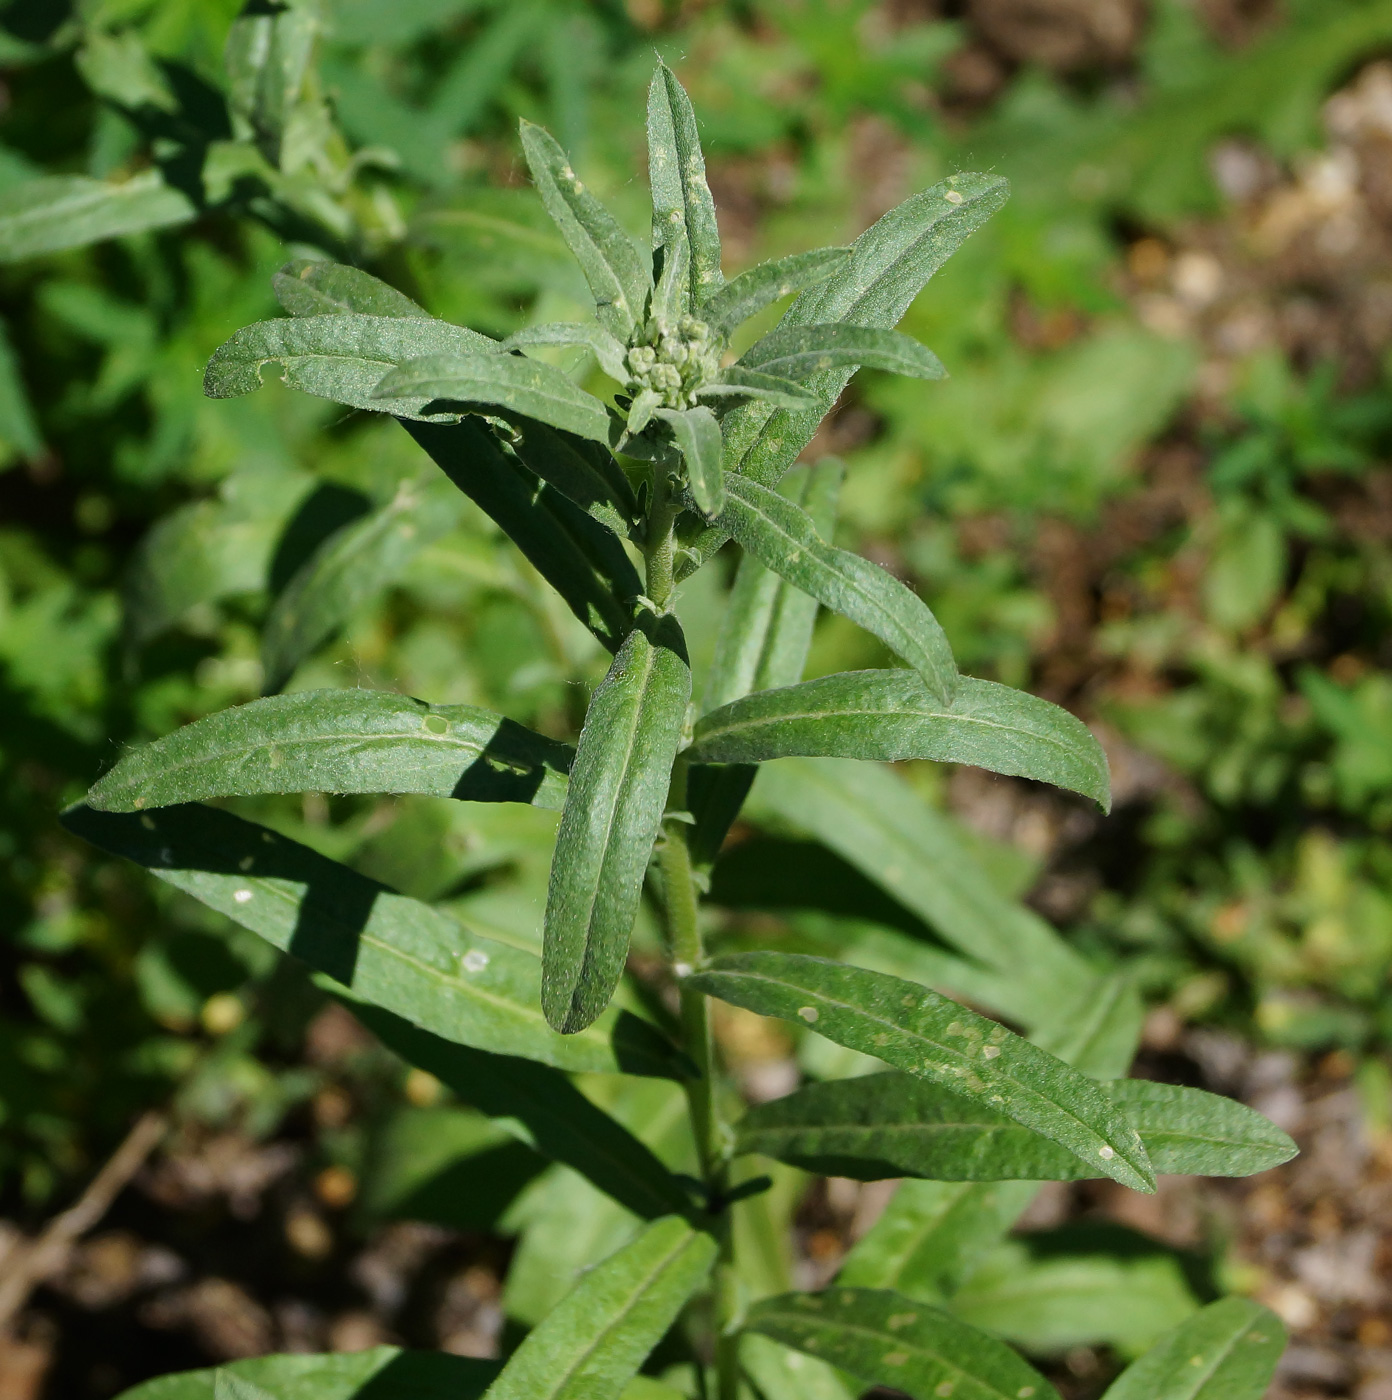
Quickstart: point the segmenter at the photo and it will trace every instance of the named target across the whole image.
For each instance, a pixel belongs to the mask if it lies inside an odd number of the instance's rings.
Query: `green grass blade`
[[[776,327],[742,355],[737,365],[798,382],[828,371],[844,368],[866,367],[923,379],[941,379],[947,372],[933,352],[910,337],[889,329],[835,323],[809,326],[782,324]]]
[[[456,425],[405,423],[405,428],[458,488],[494,520],[579,619],[611,652],[617,651],[628,630],[633,599],[642,593],[642,582],[618,538],[560,492],[540,479],[481,422],[470,418]]]
[[[851,256],[851,250],[845,247],[831,247],[792,254],[751,268],[732,279],[700,304],[699,314],[719,335],[727,336],[746,320],[781,298],[814,286],[843,271]]]
[[[496,355],[497,344],[470,330],[434,319],[415,319],[341,312],[260,322],[240,329],[213,353],[205,372],[204,391],[209,398],[235,397],[253,392],[262,386],[264,365],[280,364],[283,381],[292,388],[354,408],[419,419],[429,396],[416,394],[393,400],[379,397],[375,391],[382,378],[401,364],[428,355],[451,352]]]
[[[339,793],[414,793],[479,801],[518,801],[553,810],[562,809],[573,750],[494,713],[468,706],[435,706],[390,692],[349,690],[304,692],[275,696],[219,712],[186,726],[126,756],[88,792],[88,802],[98,811],[130,812],[221,797],[312,791]]]
[[[721,247],[713,199],[706,181],[705,166],[695,113],[683,87],[665,63],[659,62],[649,89],[648,106],[649,179],[652,192],[653,250],[684,241],[689,253],[689,307],[696,310],[708,296],[722,285]]]
[[[755,763],[790,756],[835,757],[882,761],[921,759],[968,764],[995,772],[1045,781],[1092,798],[1107,811],[1111,802],[1106,755],[1084,724],[1066,711],[1035,696],[992,682],[961,676],[950,704],[943,705],[914,672],[888,670],[838,673],[796,685],[749,694],[703,717],[696,726],[691,757],[696,762]]]
[[[67,810],[62,819],[69,830],[107,851],[130,860],[333,979],[356,995],[444,1038],[484,1050],[523,1057],[566,1070],[681,1075],[681,1060],[650,1025],[629,1014],[612,1012],[581,1035],[561,1036],[547,1028],[540,1009],[541,962],[530,952],[471,932],[461,923],[260,826],[214,808],[186,805],[138,814],[99,813],[84,805]]]
[[[591,1102],[563,1072],[531,1060],[487,1052],[444,1040],[380,1009],[343,997],[344,1003],[384,1044],[408,1062],[433,1074],[467,1103],[494,1119],[503,1120],[514,1134],[541,1155],[571,1167],[620,1204],[644,1220],[691,1212],[693,1203],[690,1194],[651,1149],[614,1118]]]
[[[487,1400],[615,1400],[711,1269],[717,1250],[712,1236],[694,1230],[678,1217],[654,1221],[635,1239],[590,1271],[524,1340],[487,1393]]]
[[[718,957],[692,976],[692,987],[750,1010],[811,1026],[832,1041],[878,1058],[898,1069],[995,1107],[1015,1121],[1060,1144],[1106,1175],[1138,1190],[1154,1191],[1154,1173],[1138,1133],[1092,1080],[1002,1026],[917,983],[825,959],[768,951]]]
[[[12,263],[39,255],[87,245],[121,235],[184,224],[195,218],[198,212],[186,195],[166,184],[157,170],[148,170],[122,183],[113,183],[76,176],[45,176],[17,184],[0,194],[0,263]]]
[[[1076,1180],[1101,1177],[1102,1169],[1014,1121],[990,1103],[967,1098],[908,1075],[889,1073],[809,1085],[786,1097],[752,1107],[738,1126],[738,1146],[819,1174],[865,1180],[914,1176],[943,1181]],[[1135,1080],[1103,1082],[1100,1089],[1137,1129],[1155,1171],[1176,1174],[1243,1176],[1273,1168],[1296,1154],[1295,1143],[1265,1118],[1240,1103],[1195,1089]]]
[[[955,1400],[1059,1400],[1052,1385],[1004,1343],[938,1309],[888,1290],[835,1287],[819,1294],[785,1294],[756,1303],[749,1311],[746,1328],[831,1362],[869,1384],[887,1386],[921,1398],[950,1395]]]
[[[653,416],[667,423],[685,463],[691,494],[699,510],[708,518],[724,509],[726,499],[722,463],[722,441],[720,427],[712,411],[704,405],[685,410],[656,409]]]
[[[553,859],[545,914],[542,999],[548,1024],[567,1035],[588,1026],[607,1005],[622,974],[646,869],[661,820],[692,683],[684,642],[674,616],[654,617],[645,611],[638,620],[593,697],[579,741]]]
[[[426,354],[408,361],[386,374],[373,392],[374,401],[443,401],[504,410],[607,445],[609,435],[609,417],[602,403],[574,384],[562,371],[553,366],[520,356],[482,350],[459,353]]]
[[[944,631],[925,604],[909,588],[873,562],[824,542],[806,512],[773,490],[744,479],[727,475],[727,505],[717,524],[760,562],[818,601],[871,632],[915,668],[934,695],[945,703],[951,700],[959,675]]]
[[[1262,1400],[1284,1348],[1285,1334],[1281,1320],[1268,1309],[1249,1299],[1228,1297],[1208,1305],[1161,1338],[1113,1382],[1103,1400]]]
[[[272,288],[281,306],[290,314],[297,317],[347,313],[418,320],[433,319],[425,309],[387,283],[357,268],[324,260],[296,259],[288,263],[273,276]]]
[[[299,664],[358,610],[396,580],[420,551],[454,527],[462,512],[458,495],[438,480],[404,483],[391,503],[348,524],[331,534],[292,577],[268,612],[261,639],[265,691],[276,692],[287,682]]]
[[[595,196],[578,179],[559,143],[545,130],[524,120],[519,131],[528,166],[544,205],[582,269],[596,304],[596,317],[601,325],[625,343],[644,311],[652,280],[636,245]]]

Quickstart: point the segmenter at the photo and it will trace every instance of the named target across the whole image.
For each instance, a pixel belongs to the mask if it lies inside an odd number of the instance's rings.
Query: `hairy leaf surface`
[[[445,1038],[481,1049],[533,1059],[561,1069],[681,1074],[679,1060],[652,1027],[629,1014],[613,1013],[581,1035],[562,1037],[546,1027],[540,1008],[541,961],[526,950],[475,934],[455,919],[389,889],[263,827],[214,808],[188,804],[135,815],[101,813],[80,805],[62,817],[67,828],[111,853],[129,859],[348,988],[355,995]]]
[[[923,379],[942,379],[947,373],[935,353],[910,337],[889,329],[834,323],[823,325],[780,325],[756,343],[739,358],[738,365],[798,382],[820,373],[847,367],[867,367]]]
[[[1101,1168],[1015,1121],[987,1101],[970,1099],[908,1075],[889,1073],[807,1085],[789,1096],[752,1107],[738,1126],[738,1146],[819,1174],[865,1180],[915,1176],[943,1181],[1076,1180],[1105,1175]],[[1103,1081],[1099,1088],[1137,1129],[1156,1173],[1244,1176],[1272,1168],[1296,1154],[1295,1144],[1280,1129],[1244,1104],[1199,1090],[1140,1080]]]
[[[756,1303],[748,1312],[747,1328],[835,1363],[871,1385],[884,1385],[922,1398],[950,1395],[956,1400],[1057,1400],[1057,1393],[1045,1378],[1002,1342],[937,1308],[888,1290],[837,1287],[815,1294],[785,1294]]]
[[[850,257],[850,249],[843,247],[832,247],[794,254],[753,267],[733,278],[700,305],[700,315],[719,335],[728,335],[743,322],[780,298],[823,282],[845,267]]]
[[[1249,1298],[1227,1297],[1210,1304],[1157,1341],[1148,1352],[1124,1371],[1105,1393],[1104,1400],[1262,1400],[1284,1348],[1285,1330],[1278,1316]]]
[[[468,329],[431,318],[409,319],[397,315],[383,316],[340,312],[308,316],[297,316],[256,323],[240,329],[213,353],[205,372],[204,393],[211,398],[229,398],[253,392],[262,386],[264,365],[280,364],[284,382],[292,388],[354,408],[416,419],[449,418],[458,415],[423,413],[430,394],[412,394],[396,399],[381,398],[376,391],[384,376],[401,364],[429,355],[455,353],[497,356],[497,343]]]
[[[916,673],[892,670],[839,673],[779,689],[754,692],[704,716],[696,726],[692,761],[754,763],[791,756],[834,757],[884,761],[922,759],[969,764],[1000,773],[1045,781],[1092,798],[1106,810],[1111,802],[1106,756],[1084,724],[1066,711],[1031,694],[987,681],[959,676],[950,704],[942,704]]]
[[[551,869],[545,918],[542,999],[549,1025],[568,1034],[587,1027],[608,1003],[621,976],[653,841],[657,837],[692,684],[684,642],[674,617],[642,613],[593,696],[579,740]]]
[[[515,456],[544,481],[549,483],[611,533],[626,537],[641,517],[632,487],[608,448],[526,418],[517,425],[517,435],[509,444]]]
[[[683,1219],[670,1217],[653,1222],[634,1240],[588,1273],[524,1340],[488,1392],[488,1400],[597,1400],[618,1394],[666,1332],[693,1291],[705,1279],[715,1259],[716,1245],[712,1236],[692,1229]]]
[[[281,306],[293,316],[300,317],[345,313],[416,320],[433,319],[428,311],[387,283],[358,268],[323,260],[297,259],[286,264],[272,278],[272,288]]]
[[[634,242],[593,194],[578,179],[559,143],[544,129],[523,120],[519,131],[528,166],[544,205],[582,269],[596,303],[596,317],[601,325],[624,342],[642,315],[651,286],[651,277]]]
[[[995,1107],[1016,1121],[1063,1146],[1106,1175],[1143,1192],[1154,1190],[1154,1173],[1139,1135],[1092,1080],[1003,1027],[914,982],[824,959],[768,951],[717,957],[689,979],[694,988],[757,1012],[804,1024],[837,1043],[881,1059],[899,1069]]]
[[[555,322],[528,327],[509,336],[500,345],[506,351],[536,346],[578,346],[590,351],[605,374],[622,384],[627,382],[629,375],[625,359],[626,352],[623,343],[598,324],[574,322]]]
[[[907,587],[873,562],[824,542],[807,514],[778,492],[745,479],[727,476],[727,505],[718,524],[760,562],[827,607],[843,615],[881,639],[918,671],[933,694],[945,703],[951,700],[959,677],[945,633],[925,604]]]
[[[312,791],[335,793],[415,793],[477,801],[519,801],[554,810],[562,808],[573,749],[493,713],[470,706],[435,706],[390,692],[347,690],[306,692],[275,696],[212,714],[126,756],[89,791],[88,801],[98,811],[128,812],[220,797]]]
[[[654,416],[667,423],[685,463],[692,496],[698,508],[708,517],[718,514],[725,507],[725,491],[722,466],[722,442],[719,424],[709,407],[698,406],[687,410],[656,409]]]

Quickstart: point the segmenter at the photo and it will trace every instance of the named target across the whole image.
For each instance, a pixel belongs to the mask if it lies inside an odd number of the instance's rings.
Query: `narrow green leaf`
[[[807,832],[848,861],[929,925],[960,954],[963,965],[986,969],[973,985],[954,980],[952,989],[1033,1030],[1084,1019],[1097,1001],[1097,978],[1091,966],[1036,913],[1004,894],[946,815],[934,809],[892,769],[856,761],[790,759],[761,767],[752,798],[757,813]],[[1112,1076],[1126,1073],[1127,1062],[1109,1067]]]
[[[702,385],[697,391],[697,396],[704,400],[713,399],[719,402],[736,402],[758,399],[770,405],[795,409],[805,407],[816,400],[792,380],[746,368],[736,363],[723,369],[719,380]]]
[[[495,357],[496,343],[470,330],[433,319],[410,319],[343,312],[260,322],[240,329],[212,355],[205,374],[204,393],[211,398],[235,397],[255,391],[263,384],[262,370],[267,363],[279,363],[284,382],[292,388],[348,406],[407,418],[450,417],[454,415],[425,415],[422,411],[430,395],[420,394],[392,401],[375,393],[384,376],[404,362],[434,354],[479,352]]]
[[[214,1373],[214,1400],[277,1400],[270,1393],[257,1384],[241,1378],[230,1372],[220,1368]]]
[[[727,336],[747,319],[783,297],[825,281],[845,268],[851,256],[851,249],[844,247],[831,247],[793,254],[753,267],[738,275],[699,304],[699,314],[719,335]]]
[[[474,934],[453,918],[391,890],[263,827],[212,807],[187,805],[138,814],[99,813],[84,805],[67,810],[62,821],[69,830],[107,851],[130,860],[335,980],[358,996],[451,1041],[498,1053],[520,1056],[567,1070],[681,1075],[681,1061],[650,1025],[627,1013],[612,1013],[580,1035],[560,1037],[546,1026],[540,1010],[541,962],[526,950]]]
[[[1208,1305],[1158,1340],[1149,1351],[1125,1370],[1106,1391],[1104,1400],[1262,1400],[1284,1348],[1285,1334],[1281,1321],[1272,1311],[1249,1299],[1228,1297]]]
[[[335,793],[416,793],[475,801],[518,801],[553,810],[562,809],[573,750],[499,715],[469,706],[435,706],[390,692],[349,690],[304,692],[275,696],[217,712],[127,755],[90,790],[87,801],[98,811],[129,812],[221,797],[312,791]]]
[[[670,1326],[689,1297],[709,1273],[718,1250],[712,1236],[694,1230],[681,1219],[670,1217],[652,1222],[638,1237],[590,1271],[524,1340],[486,1395],[492,1400],[614,1400]]]
[[[383,281],[357,268],[324,260],[297,259],[288,263],[273,276],[272,288],[281,306],[293,316],[300,317],[345,313],[416,320],[433,319],[423,307]]]
[[[682,235],[658,250],[655,257],[657,280],[649,305],[649,320],[660,325],[675,326],[683,315],[687,314],[691,295],[690,257],[689,244]]]
[[[453,426],[405,422],[404,427],[458,488],[494,520],[583,623],[611,651],[617,651],[628,630],[633,599],[642,593],[642,582],[619,540],[559,491],[539,478],[483,424],[473,418]]]
[[[358,610],[399,577],[419,551],[448,532],[457,523],[462,512],[458,495],[437,479],[425,483],[405,481],[390,504],[352,522],[332,534],[297,571],[271,607],[263,627],[262,652],[265,691],[274,693],[286,683],[299,664]]]
[[[0,442],[14,449],[21,458],[34,460],[43,454],[44,446],[8,330],[4,321],[0,319]]]
[[[809,326],[780,324],[743,354],[737,365],[798,382],[828,371],[849,367],[867,367],[924,379],[942,379],[947,373],[935,353],[911,338],[891,329],[835,323]]]
[[[592,699],[580,737],[552,863],[545,918],[542,999],[548,1024],[568,1035],[589,1025],[608,1003],[621,976],[652,845],[658,832],[692,685],[685,644],[675,618],[642,612]]]
[[[647,1145],[592,1102],[560,1071],[537,1062],[452,1044],[381,1009],[343,997],[350,1010],[392,1051],[438,1078],[466,1102],[509,1128],[520,1140],[540,1154],[571,1167],[643,1220],[693,1212],[692,1196]]]
[[[198,212],[186,195],[166,184],[157,170],[151,169],[118,184],[76,176],[45,176],[12,186],[0,193],[0,263],[16,262],[34,256],[95,243],[112,237],[188,223]]]
[[[958,246],[1004,204],[1009,190],[1006,180],[994,175],[958,173],[897,205],[855,240],[847,264],[795,301],[782,322],[788,326],[824,325],[835,322],[888,329],[897,324],[918,292]],[[774,485],[807,445],[855,369],[847,366],[817,374],[809,383],[822,400],[815,408],[799,413],[752,402],[731,415],[722,426],[731,470],[767,486]],[[691,556],[681,572],[683,577],[705,562],[722,544],[727,532],[719,527],[688,531],[682,539]]]
[[[375,401],[447,401],[492,407],[527,417],[605,444],[609,439],[609,418],[602,403],[577,386],[557,367],[516,355],[479,351],[460,353],[428,354],[404,363],[386,375],[372,393]]]
[[[953,1296],[984,1255],[1005,1235],[1039,1190],[1035,1182],[963,1183],[909,1179],[902,1182],[875,1226],[850,1250],[837,1277],[838,1284],[861,1287],[892,1288],[926,1301],[942,1301]]]
[[[798,1351],[789,1349],[758,1333],[746,1331],[740,1338],[740,1357],[743,1369],[756,1388],[761,1400],[856,1400],[829,1363]]]
[[[696,762],[755,763],[791,756],[835,757],[882,761],[915,759],[968,764],[1000,773],[1045,781],[1092,798],[1107,811],[1111,803],[1106,755],[1084,724],[1064,710],[1026,692],[979,679],[960,676],[950,704],[941,704],[915,672],[889,670],[838,673],[792,686],[752,693],[703,717],[696,726],[691,757]]]
[[[920,1400],[949,1394],[956,1400],[1058,1400],[1056,1391],[1045,1378],[1002,1342],[941,1310],[892,1291],[838,1287],[819,1294],[786,1294],[754,1304],[747,1317],[746,1328],[808,1353],[829,1359],[867,1383],[904,1391]]]
[[[929,609],[909,588],[868,559],[825,543],[805,512],[773,490],[745,479],[726,475],[727,505],[716,523],[760,562],[818,601],[871,632],[915,668],[938,700],[950,702],[957,683],[957,670],[946,635]]]
[[[625,343],[643,313],[652,281],[637,247],[595,196],[578,180],[562,148],[547,131],[524,120],[519,128],[527,163],[544,205],[582,269],[596,303],[596,317],[601,325]]]
[[[721,247],[714,205],[706,180],[704,161],[695,114],[686,91],[666,64],[659,61],[648,94],[649,179],[652,193],[652,239],[654,250],[685,241],[689,252],[689,306],[695,310],[722,284]]]
[[[134,28],[112,33],[95,24],[85,28],[81,46],[74,55],[74,64],[86,85],[96,94],[145,118],[151,114],[140,109],[170,114],[178,112],[179,103],[167,76]]]
[[[380,1346],[356,1353],[270,1355],[225,1363],[217,1368],[161,1376],[122,1392],[118,1400],[221,1400],[225,1396],[259,1392],[280,1400],[398,1400],[480,1400],[501,1367],[497,1362],[455,1356],[444,1352],[409,1351],[391,1346]]]
[[[1105,1176],[1100,1167],[1015,1121],[988,1102],[970,1099],[908,1075],[888,1073],[808,1085],[784,1098],[751,1107],[738,1127],[738,1148],[790,1163],[817,1174],[869,1180],[918,1176],[943,1181],[1076,1180]],[[1261,1115],[1235,1101],[1194,1089],[1136,1080],[1103,1081],[1099,1088],[1137,1129],[1155,1171],[1174,1174],[1244,1176],[1272,1168],[1296,1154],[1294,1142]]]
[[[629,373],[625,358],[626,352],[624,345],[600,325],[572,322],[554,322],[529,327],[514,333],[501,343],[501,349],[508,351],[535,346],[578,346],[590,351],[605,374],[622,384],[628,381]]]
[[[1080,984],[1082,998],[1055,1008],[1053,1015],[1035,1019],[1029,1036],[1036,1044],[1092,1077],[1101,1080],[1115,1080],[1127,1074],[1136,1055],[1146,1011],[1134,978],[1126,971],[1110,973],[1103,972]]]
[[[1092,1080],[998,1024],[917,983],[825,959],[770,952],[734,954],[713,960],[689,979],[692,987],[747,1009],[807,1025],[837,1043],[883,1060],[892,1066],[998,1108],[1002,1113],[1099,1167],[1101,1173],[1138,1190],[1154,1191],[1154,1173],[1138,1133]]]
[[[690,491],[698,509],[708,517],[718,514],[725,507],[725,490],[722,466],[722,442],[719,424],[709,407],[699,406],[686,410],[656,408],[653,416],[668,424],[685,464]]]
[[[517,424],[509,446],[526,467],[549,483],[609,531],[621,537],[627,536],[641,517],[631,484],[609,448],[526,418]]]
[[[228,101],[238,135],[252,138],[269,163],[280,166],[283,140],[298,103],[312,57],[319,26],[318,10],[310,5],[292,4],[276,8],[248,7],[233,21],[226,45],[225,59],[228,81]]]

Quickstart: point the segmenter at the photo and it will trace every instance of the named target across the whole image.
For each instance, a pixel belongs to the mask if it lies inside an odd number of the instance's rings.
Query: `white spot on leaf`
[[[253,891],[248,888],[240,888],[235,891],[233,895],[234,901],[239,904],[244,904],[253,898]]]
[[[489,964],[489,954],[477,949],[470,949],[463,956],[461,960],[462,966],[465,971],[471,973],[477,973],[483,971]]]
[[[1111,1160],[1115,1154],[1113,1149],[1109,1146],[1103,1146],[1098,1153],[1103,1160]]]

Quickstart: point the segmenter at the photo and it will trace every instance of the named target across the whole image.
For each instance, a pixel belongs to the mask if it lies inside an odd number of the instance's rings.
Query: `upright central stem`
[[[686,1084],[689,1113],[703,1180],[710,1198],[719,1210],[716,1231],[720,1249],[716,1270],[714,1298],[718,1400],[739,1400],[738,1338],[735,1331],[739,1302],[734,1270],[734,1242],[728,1208],[722,1203],[729,1186],[728,1165],[715,1088],[716,1072],[709,999],[686,985],[686,979],[704,956],[698,916],[698,891],[690,853],[686,759],[678,756],[672,772],[660,853],[671,955],[678,982],[685,1049],[695,1065],[699,1076]],[[654,464],[652,502],[648,513],[645,551],[647,597],[661,610],[669,606],[673,589],[674,524],[677,511],[668,491],[665,467]]]

